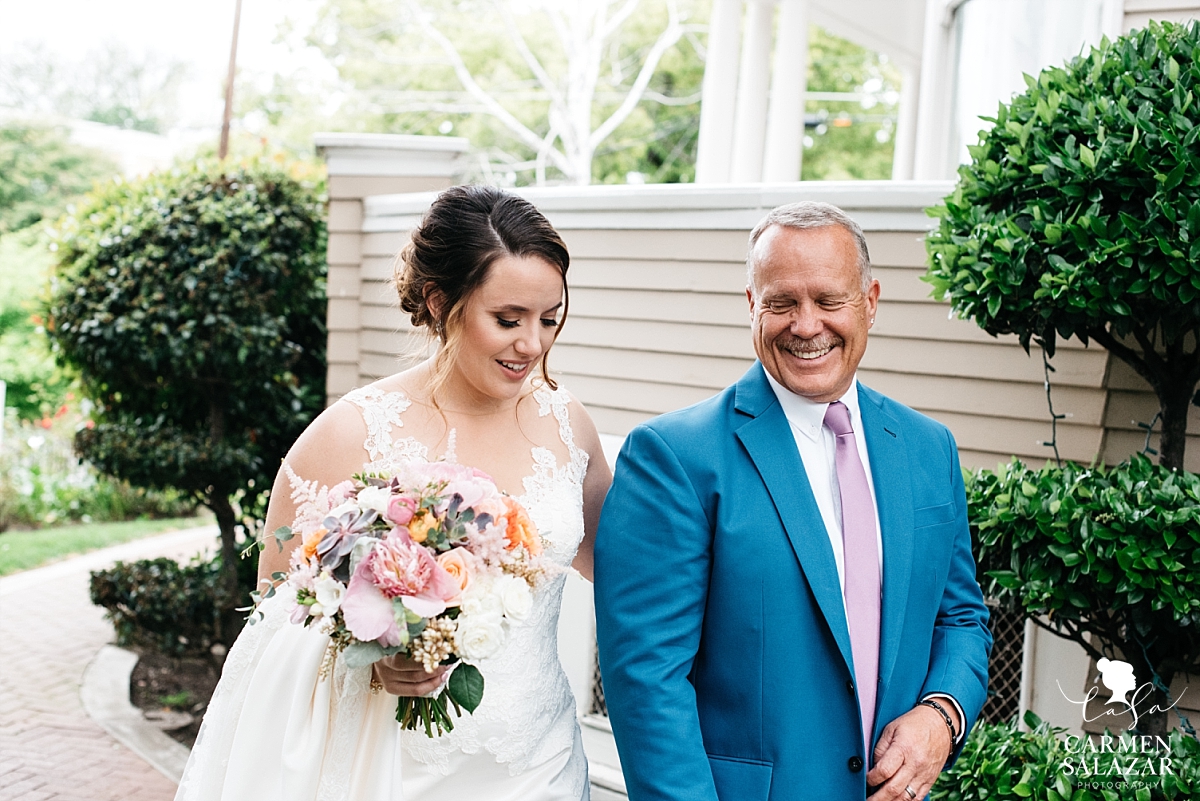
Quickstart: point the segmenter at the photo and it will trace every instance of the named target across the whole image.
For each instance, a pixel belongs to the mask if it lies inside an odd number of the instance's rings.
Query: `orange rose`
[[[429,531],[437,527],[438,522],[434,516],[427,511],[423,511],[412,518],[407,527],[412,540],[417,543],[423,543],[427,539]]]
[[[316,555],[318,546],[321,541],[328,532],[326,528],[318,528],[309,535],[304,541],[302,545],[302,552],[306,562]]]
[[[524,508],[509,496],[504,496],[503,500],[506,510],[503,516],[506,522],[505,536],[508,542],[507,548],[511,550],[519,546],[524,546],[529,554],[536,556],[542,553],[541,540],[536,527]]]
[[[466,590],[471,582],[474,572],[465,554],[468,553],[462,548],[454,548],[439,555],[436,560],[437,564],[445,570],[457,583],[461,590]]]

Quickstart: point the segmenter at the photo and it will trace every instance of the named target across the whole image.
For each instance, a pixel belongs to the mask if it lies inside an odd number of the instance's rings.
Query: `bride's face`
[[[563,279],[557,267],[542,258],[503,256],[492,264],[485,280],[468,298],[462,320],[461,339],[455,364],[456,370],[475,393],[487,399],[506,400],[517,396],[527,378],[553,343],[562,307]]]

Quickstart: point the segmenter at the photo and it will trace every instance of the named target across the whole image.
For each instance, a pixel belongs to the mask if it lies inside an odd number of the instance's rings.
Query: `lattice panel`
[[[1013,720],[1019,711],[1022,666],[1024,646],[1024,619],[1022,615],[1006,611],[989,604],[990,618],[989,624],[994,640],[989,666],[988,698],[981,715],[982,719],[994,723],[1007,722]]]
[[[592,681],[591,700],[589,708],[589,713],[607,716],[607,710],[604,692],[598,659],[598,648],[594,652]]]

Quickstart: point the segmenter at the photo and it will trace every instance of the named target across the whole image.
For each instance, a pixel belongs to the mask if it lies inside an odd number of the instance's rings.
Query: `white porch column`
[[[714,0],[710,18],[706,65],[702,89],[702,101],[698,145],[696,183],[725,183],[729,181],[732,162],[734,114],[738,83],[738,62],[742,7],[742,0]]]
[[[731,180],[736,183],[757,182],[762,178],[764,148],[766,132],[774,4],[771,0],[750,0],[746,20],[736,104]]]
[[[902,81],[896,130],[894,136],[894,155],[892,173],[892,180],[911,180],[914,176],[914,162],[916,142],[919,95],[918,71],[910,67],[901,67]]]
[[[926,0],[926,5],[918,103],[916,141],[912,176],[917,180],[939,180],[953,178],[958,153],[949,153],[952,131],[952,97],[955,69],[955,57],[953,35],[953,9],[962,3],[955,0]]]
[[[807,0],[781,0],[772,73],[764,161],[761,179],[765,182],[787,182],[800,180],[801,174],[804,128],[808,51],[808,25]]]

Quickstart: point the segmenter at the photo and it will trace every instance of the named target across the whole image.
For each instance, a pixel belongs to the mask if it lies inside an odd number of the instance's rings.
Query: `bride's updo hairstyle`
[[[443,385],[459,348],[462,319],[470,296],[485,282],[491,265],[501,257],[537,257],[556,267],[562,275],[563,305],[555,340],[565,322],[569,299],[566,281],[569,259],[567,248],[556,230],[533,204],[518,196],[491,186],[458,186],[445,190],[438,196],[411,235],[411,242],[402,250],[396,263],[395,282],[402,310],[408,314],[414,327],[424,327],[441,342],[431,389],[431,396]],[[541,378],[552,390],[558,387],[548,373],[548,352],[541,357]]]

